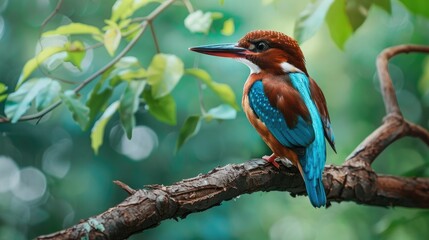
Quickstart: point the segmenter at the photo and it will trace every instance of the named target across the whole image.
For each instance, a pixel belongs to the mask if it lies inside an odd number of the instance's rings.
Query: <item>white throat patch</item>
[[[295,72],[299,72],[303,73],[304,72],[291,64],[287,62],[282,62],[280,65],[282,69],[285,73]]]
[[[254,74],[261,72],[261,70],[257,65],[250,61],[244,58],[236,58],[234,59],[248,66],[251,72],[251,74],[256,73]]]

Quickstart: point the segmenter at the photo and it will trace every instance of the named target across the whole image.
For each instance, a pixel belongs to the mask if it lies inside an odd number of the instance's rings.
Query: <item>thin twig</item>
[[[64,0],[58,0],[57,4],[55,8],[47,18],[42,22],[41,27],[41,32],[43,32],[43,30],[47,24],[59,11],[62,5]]]
[[[117,180],[113,181],[114,183],[125,191],[130,195],[134,194],[136,191],[136,190],[130,187],[126,184],[121,181]]]
[[[158,54],[161,53],[159,45],[155,32],[152,20],[151,22],[149,22],[151,32],[151,36],[152,35],[155,46],[156,51]]]

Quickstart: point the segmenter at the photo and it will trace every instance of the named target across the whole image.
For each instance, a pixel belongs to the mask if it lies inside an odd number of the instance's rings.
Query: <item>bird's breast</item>
[[[259,74],[251,74],[247,80],[244,86],[243,91],[242,103],[243,109],[248,119],[251,124],[257,131],[264,141],[274,153],[278,156],[282,157],[286,157],[292,161],[295,165],[298,164],[297,155],[293,150],[283,146],[269,130],[265,124],[255,113],[250,104],[249,93],[251,86],[257,81],[264,81],[264,77]]]

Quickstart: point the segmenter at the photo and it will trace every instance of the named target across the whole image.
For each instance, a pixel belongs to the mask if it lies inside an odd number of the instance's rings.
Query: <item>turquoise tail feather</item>
[[[310,95],[309,81],[305,74],[299,73],[289,73],[293,85],[299,92],[309,111],[312,121],[312,125],[315,135],[314,141],[310,145],[305,147],[305,152],[299,155],[299,161],[302,168],[302,173],[306,187],[307,193],[311,203],[315,207],[320,207],[325,206],[327,200],[322,180],[322,176],[326,159],[326,146],[322,121],[318,110]]]
[[[316,138],[316,141],[307,148],[304,154],[299,156],[299,160],[302,167],[302,172],[303,178],[305,183],[308,196],[312,205],[317,208],[325,206],[327,201],[323,183],[322,181],[322,177],[325,159],[326,159],[325,145],[323,140],[320,145]]]

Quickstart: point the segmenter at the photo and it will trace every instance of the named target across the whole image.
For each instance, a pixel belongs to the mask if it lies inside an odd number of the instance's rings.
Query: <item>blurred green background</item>
[[[228,121],[204,123],[198,135],[193,138],[175,155],[174,150],[180,126],[186,117],[199,111],[197,81],[185,75],[172,94],[177,102],[178,126],[168,126],[157,121],[141,108],[137,115],[137,124],[132,141],[125,141],[117,117],[108,124],[104,144],[96,156],[90,146],[89,131],[82,132],[63,105],[40,122],[26,122],[0,125],[0,239],[27,239],[62,229],[103,211],[123,200],[127,195],[111,182],[118,179],[136,188],[149,184],[168,184],[206,172],[217,166],[240,162],[271,153],[248,122],[243,112],[239,112],[236,119]],[[135,235],[129,239],[399,239],[429,239],[429,214],[427,210],[398,208],[391,209],[358,205],[354,203],[333,203],[329,209],[313,209],[305,197],[293,198],[283,191],[245,195],[202,213],[192,214],[182,221],[166,220],[158,227]],[[309,73],[320,85],[326,96],[336,137],[338,154],[328,150],[328,164],[340,164],[363,139],[379,126],[384,115],[384,108],[375,71],[375,57],[385,47],[404,43],[429,44],[429,19],[410,13],[398,0],[392,0],[392,15],[376,7],[371,8],[366,21],[349,40],[343,52],[335,46],[325,25],[308,41],[302,44]],[[246,66],[229,60],[198,55],[188,51],[188,47],[204,44],[236,41],[247,32],[256,29],[272,29],[292,35],[295,20],[309,1],[263,1],[259,0],[237,1],[226,0],[223,5],[214,1],[193,1],[194,8],[206,11],[218,11],[234,19],[236,30],[232,36],[223,36],[218,32],[212,32],[207,35],[190,33],[182,23],[188,12],[182,4],[175,5],[166,10],[154,23],[162,52],[175,54],[185,62],[185,67],[192,67],[197,58],[200,67],[206,69],[216,81],[230,84],[240,102],[242,86],[249,72]],[[56,1],[0,0],[0,80],[13,89],[24,63],[34,56],[40,32],[40,25],[55,7]],[[405,118],[429,128],[429,89],[424,88],[429,81],[428,57],[422,54],[395,56],[389,66]],[[407,138],[394,143],[373,164],[377,172],[387,174],[429,176],[429,149],[416,139]],[[60,11],[48,25],[47,30],[72,21],[102,26],[103,20],[109,17],[114,0],[66,0]],[[82,79],[105,64],[108,57],[104,50],[90,52],[83,72],[64,71],[64,76]],[[130,53],[148,65],[155,51],[149,30]],[[209,108],[218,105],[220,100],[208,90],[204,90],[205,103]],[[140,13],[150,12],[157,5],[151,5]]]

